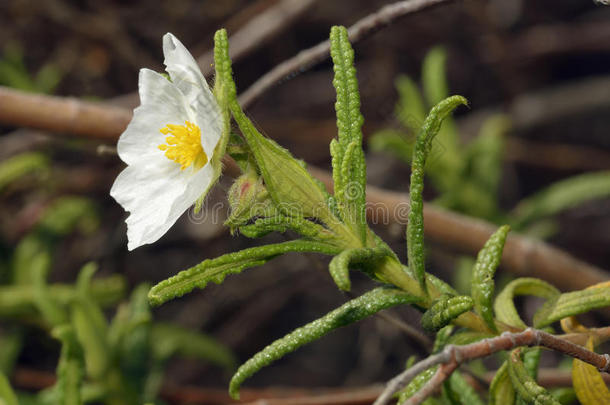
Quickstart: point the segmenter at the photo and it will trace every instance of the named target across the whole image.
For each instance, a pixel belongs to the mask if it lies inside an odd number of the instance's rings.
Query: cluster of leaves
[[[425,270],[423,227],[423,187],[424,169],[432,148],[434,137],[442,134],[441,123],[458,106],[467,103],[463,97],[453,96],[438,101],[423,120],[412,149],[412,169],[410,190],[411,208],[407,230],[408,266],[402,264],[397,256],[367,225],[365,214],[366,165],[362,148],[360,101],[353,59],[354,55],[345,27],[333,27],[330,34],[331,52],[335,74],[333,82],[337,96],[335,107],[337,118],[338,136],[330,145],[333,169],[334,191],[332,195],[308,173],[303,163],[293,158],[287,150],[260,134],[238,104],[231,69],[226,31],[220,29],[215,36],[215,55],[216,77],[214,92],[224,113],[224,131],[231,131],[231,116],[243,136],[233,134],[227,150],[243,171],[228,193],[233,212],[226,223],[233,231],[255,238],[270,233],[290,230],[299,235],[299,239],[247,249],[207,260],[156,285],[149,292],[149,300],[156,306],[213,282],[221,283],[227,275],[239,273],[248,268],[259,266],[286,252],[313,252],[333,256],[328,269],[339,289],[347,291],[351,288],[349,270],[361,270],[380,285],[314,321],[297,329],[267,346],[240,367],[232,378],[229,389],[231,395],[237,399],[241,383],[264,366],[340,327],[362,319],[392,306],[406,304],[423,311],[422,326],[436,335],[435,351],[447,344],[466,344],[508,331],[519,330],[527,326],[518,314],[514,301],[517,295],[536,295],[547,300],[534,316],[534,326],[550,328],[554,322],[610,304],[610,287],[604,285],[594,289],[562,294],[549,284],[538,279],[522,278],[514,280],[495,298],[495,275],[510,226],[501,226],[482,249],[472,269],[473,279],[470,295],[459,295],[454,289]],[[489,393],[491,404],[512,405],[516,403],[556,404],[558,400],[535,382],[540,349],[518,349],[513,352],[497,373]],[[445,385],[441,397],[428,399],[429,403],[476,404],[483,402],[460,373],[456,371]],[[433,370],[426,370],[398,395],[400,403],[417,391],[433,375]],[[592,388],[584,382],[575,391],[586,405],[586,395],[593,395]],[[597,337],[592,344],[599,344],[603,338],[590,332]]]
[[[548,238],[557,232],[558,226],[553,216],[563,211],[577,206],[591,200],[610,196],[610,172],[604,171],[581,174],[556,182],[520,201],[508,212],[499,206],[498,195],[503,166],[503,155],[506,148],[506,134],[511,127],[508,117],[496,113],[483,122],[477,135],[469,143],[464,143],[457,126],[450,116],[445,120],[430,153],[431,157],[426,166],[427,174],[439,196],[433,203],[452,210],[500,224],[509,224],[513,230],[538,238]],[[429,51],[422,65],[421,90],[414,80],[407,76],[399,76],[395,82],[399,97],[395,109],[395,115],[400,126],[381,130],[371,136],[369,143],[370,149],[390,154],[407,164],[411,163],[415,142],[427,110],[449,96],[449,87],[446,72],[446,52],[439,46]],[[474,261],[470,256],[463,256],[457,262],[454,285],[459,292],[469,291]]]
[[[454,121],[449,117],[445,120],[432,148],[430,160],[426,167],[427,174],[438,194],[435,204],[469,215],[489,220],[497,224],[509,224],[513,230],[539,237],[550,237],[556,230],[556,224],[549,218],[560,212],[593,199],[610,196],[610,173],[606,171],[578,175],[555,183],[522,200],[511,210],[506,212],[498,205],[498,191],[502,173],[503,156],[505,149],[506,134],[510,128],[510,120],[505,116],[497,114],[485,119],[476,137],[464,144]],[[411,163],[416,137],[424,120],[427,110],[449,96],[449,87],[446,72],[446,52],[439,46],[429,51],[422,65],[421,90],[413,79],[405,75],[397,77],[396,86],[399,96],[395,109],[395,115],[401,127],[381,130],[371,136],[369,143],[370,149],[391,154],[405,163]]]
[[[65,196],[54,199],[43,212],[33,229],[20,240],[12,251],[6,250],[0,261],[0,316],[4,321],[0,336],[0,403],[8,405],[78,404],[92,402],[116,405],[158,401],[157,397],[167,360],[175,354],[203,359],[227,370],[234,369],[235,361],[230,351],[209,337],[170,324],[153,322],[147,297],[150,285],[137,286],[128,301],[122,303],[127,287],[124,278],[119,275],[92,279],[96,266],[92,263],[86,265],[80,270],[76,284],[49,283],[56,247],[61,240],[78,229],[82,233],[94,232],[100,223],[97,210],[90,200],[82,197]],[[23,350],[27,335],[39,329],[46,331],[61,344],[56,384],[34,395],[12,390],[7,377],[12,375],[18,356]],[[43,154],[27,153],[6,160],[0,167],[0,192],[26,175],[45,173],[51,169],[48,160]],[[108,322],[103,311],[119,304],[112,320]]]

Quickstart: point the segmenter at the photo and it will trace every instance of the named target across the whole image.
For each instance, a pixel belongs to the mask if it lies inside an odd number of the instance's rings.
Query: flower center
[[[198,126],[186,120],[184,125],[179,125],[169,124],[159,131],[165,135],[169,135],[165,139],[166,143],[158,146],[160,150],[165,151],[165,156],[169,159],[181,165],[181,170],[185,169],[193,164],[198,169],[202,167],[207,163],[208,159],[201,145],[201,132]]]

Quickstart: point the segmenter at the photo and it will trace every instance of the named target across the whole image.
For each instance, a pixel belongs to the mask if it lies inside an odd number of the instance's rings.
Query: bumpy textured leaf
[[[491,383],[489,391],[489,405],[514,405],[516,398],[515,392],[508,373],[508,361],[505,361],[496,373]]]
[[[386,248],[381,247],[379,248],[362,248],[346,249],[332,259],[329,265],[329,271],[334,281],[341,290],[348,291],[351,289],[351,282],[349,276],[349,272],[350,266],[361,266],[367,268],[375,265],[378,260],[394,254]]]
[[[57,398],[57,403],[64,405],[78,405],[82,404],[81,393],[81,387],[84,375],[84,361],[82,349],[76,338],[74,330],[69,325],[64,325],[53,330],[53,335],[62,342],[62,347],[59,362],[57,369],[57,381],[55,387]]]
[[[594,366],[574,358],[572,369],[573,386],[579,401],[583,405],[587,405],[610,404],[610,393],[599,371]],[[586,347],[593,352],[594,349],[593,338],[589,338]]]
[[[303,345],[318,339],[335,329],[363,319],[381,310],[397,305],[416,303],[420,298],[412,296],[398,289],[381,287],[370,291],[357,298],[349,301],[321,318],[295,330],[284,337],[274,342],[255,355],[240,367],[231,380],[229,391],[233,398],[239,398],[239,388],[244,381],[259,370]]]
[[[398,399],[397,403],[401,404],[411,397],[417,392],[433,377],[437,370],[439,366],[436,366],[423,371],[416,376],[415,376],[403,390],[398,393]]]
[[[364,120],[360,110],[360,98],[356,73],[353,63],[354,59],[354,52],[350,44],[346,28],[339,26],[332,26],[330,36],[330,50],[333,63],[334,75],[333,84],[337,94],[335,106],[338,131],[338,140],[332,144],[331,148],[335,197],[340,211],[344,213],[344,220],[351,225],[364,243],[366,236],[365,201],[366,173],[366,167],[362,145],[362,133],[361,128]]]
[[[513,302],[514,297],[520,295],[531,295],[551,300],[561,294],[555,287],[544,281],[534,278],[518,278],[509,283],[497,297],[494,304],[494,308],[497,319],[509,325],[519,328],[526,328],[527,326],[520,317]]]
[[[248,268],[259,266],[279,255],[289,252],[314,252],[326,254],[337,254],[338,249],[323,243],[308,241],[298,240],[250,248],[237,252],[227,254],[214,259],[208,259],[189,269],[182,271],[176,275],[161,282],[152,288],[149,293],[149,300],[152,305],[159,305],[171,299],[182,296],[196,288],[204,288],[210,281],[218,284],[222,283],[227,275],[239,273]]]
[[[513,212],[513,215],[516,219],[516,226],[522,227],[534,220],[555,214],[561,211],[578,205],[586,201],[598,198],[606,197],[610,195],[610,172],[604,171],[605,172],[589,173],[572,177],[555,183],[530,197],[520,202]]]
[[[408,216],[407,237],[407,245],[409,266],[424,291],[425,289],[424,225],[423,216],[423,187],[425,163],[434,137],[438,132],[441,126],[442,120],[461,104],[467,104],[467,100],[460,96],[452,96],[437,104],[429,113],[417,138],[413,157],[410,187],[410,211]]]
[[[561,294],[546,302],[534,316],[534,325],[537,327],[543,327],[551,324],[564,318],[576,315],[600,308],[610,306],[610,285],[604,285],[604,286],[577,291]]]
[[[474,305],[472,298],[468,296],[456,296],[442,295],[439,299],[435,301],[429,309],[423,314],[421,321],[423,328],[428,331],[437,331],[450,323],[454,319],[463,313],[469,311]]]
[[[515,390],[524,401],[529,404],[542,405],[561,405],[546,389],[538,385],[532,377],[528,374],[522,361],[520,354],[522,349],[514,349],[511,353],[508,363],[508,374]]]
[[[506,237],[510,229],[508,225],[499,228],[489,239],[479,253],[474,267],[471,290],[471,294],[474,301],[475,309],[483,319],[491,330],[496,331],[496,327],[494,322],[493,309],[494,281],[493,277],[501,259]]]

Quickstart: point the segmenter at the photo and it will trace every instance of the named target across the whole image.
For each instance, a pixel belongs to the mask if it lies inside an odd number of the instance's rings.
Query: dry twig
[[[542,331],[529,328],[522,332],[515,333],[505,332],[499,336],[482,340],[471,344],[461,346],[447,345],[444,350],[417,363],[388,382],[387,386],[373,405],[386,405],[394,394],[407,385],[415,376],[432,367],[440,365],[439,369],[431,379],[412,397],[404,404],[415,405],[420,403],[438,388],[451,374],[455,369],[465,362],[491,355],[500,351],[511,350],[518,347],[527,346],[538,346],[545,347],[581,360],[594,366],[600,371],[608,373],[610,369],[610,354],[601,355],[588,350],[583,347]]]
[[[302,73],[317,64],[329,58],[330,42],[327,40],[315,46],[302,51],[292,58],[278,65],[260,78],[249,88],[239,96],[240,103],[245,109],[249,106],[272,86],[284,78],[297,72]],[[452,0],[407,0],[384,6],[380,10],[365,17],[357,22],[348,29],[349,38],[352,44],[368,37],[405,16]]]

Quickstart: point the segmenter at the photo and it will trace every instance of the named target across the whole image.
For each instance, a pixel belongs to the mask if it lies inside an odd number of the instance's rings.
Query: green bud
[[[231,210],[230,216],[224,224],[230,227],[232,232],[237,228],[245,224],[255,217],[266,217],[278,215],[278,213],[261,178],[254,172],[248,172],[239,177],[231,187],[228,193],[228,199]]]

